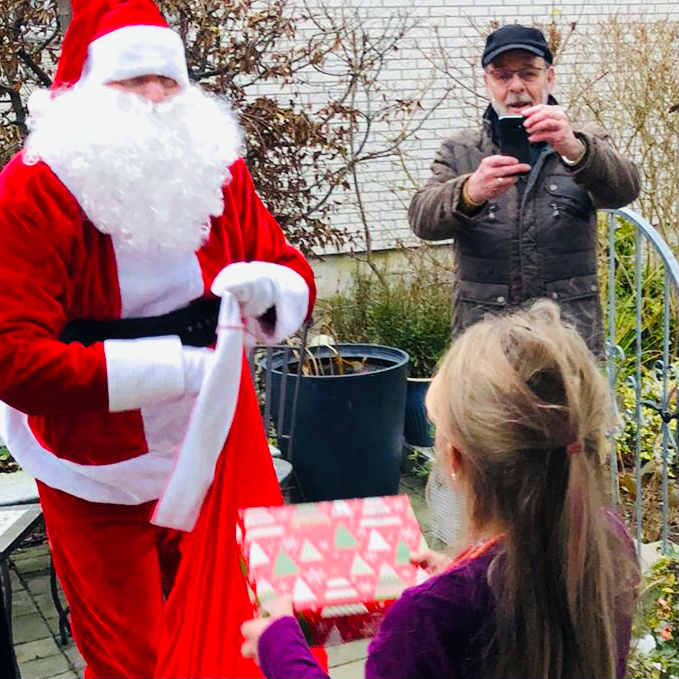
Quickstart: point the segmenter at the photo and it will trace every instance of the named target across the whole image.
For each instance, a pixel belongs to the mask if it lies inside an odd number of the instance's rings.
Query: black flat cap
[[[499,28],[488,36],[482,57],[481,63],[484,68],[492,61],[503,53],[512,50],[525,50],[543,58],[551,65],[553,58],[551,51],[543,33],[538,29],[517,24],[511,24]]]

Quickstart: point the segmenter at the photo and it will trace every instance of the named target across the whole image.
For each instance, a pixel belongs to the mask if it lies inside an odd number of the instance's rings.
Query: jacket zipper
[[[522,295],[522,299],[526,300],[526,291],[524,283],[523,239],[524,233],[524,226],[526,203],[529,195],[536,183],[541,170],[546,161],[547,156],[555,151],[548,144],[538,157],[535,165],[530,172],[526,186],[522,194],[519,209],[519,264],[521,275]],[[555,216],[558,215],[558,207],[554,204]]]

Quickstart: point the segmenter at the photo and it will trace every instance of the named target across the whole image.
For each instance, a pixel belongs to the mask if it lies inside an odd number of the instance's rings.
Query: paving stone
[[[420,510],[414,508],[415,514],[419,524],[420,530],[424,533],[429,532],[431,529],[429,522],[428,514]]]
[[[15,645],[15,651],[18,662],[21,663],[49,657],[57,654],[61,656],[61,652],[54,639],[50,638],[43,639],[22,643]],[[32,677],[28,673],[26,677]]]
[[[39,594],[35,596],[35,600],[29,596],[27,592],[19,592],[15,598],[13,598],[12,613],[13,617],[16,617],[29,614],[33,612],[37,609],[43,614],[45,618],[49,618],[48,612],[55,607],[49,594]]]
[[[53,600],[50,593],[50,595],[41,595],[37,597],[38,607],[41,613],[50,623],[53,621],[57,621],[58,617],[58,613]],[[66,608],[65,600],[62,596],[61,600],[63,608]]]
[[[421,512],[426,513],[427,507],[427,502],[425,496],[415,493],[411,493],[413,494],[409,494],[411,504],[413,508],[416,513]]]
[[[34,595],[48,593],[50,592],[50,579],[48,574],[38,574],[25,578],[26,585],[29,591]]]
[[[20,547],[14,550],[12,554],[12,560],[15,561],[25,559],[31,559],[40,556],[48,556],[50,553],[50,549],[46,539],[45,541],[37,542],[30,544],[25,543]]]
[[[66,632],[66,640],[65,644],[62,644],[62,636],[57,617],[52,619],[47,619],[46,623],[50,629],[53,637],[60,648],[64,651],[75,644],[72,635]]]
[[[13,602],[31,601],[31,596],[27,589],[22,589],[13,593],[12,598]]]
[[[25,577],[29,574],[36,573],[49,573],[49,559],[47,555],[37,555],[35,556],[30,556],[19,560],[13,556],[12,561],[19,572]]]
[[[13,639],[15,644],[43,639],[52,637],[52,632],[40,614],[35,610],[33,613],[13,619]]]
[[[71,638],[68,645],[62,649],[63,653],[71,663],[77,670],[81,670],[85,667],[85,663],[79,651]]]
[[[13,620],[19,617],[30,615],[37,611],[36,606],[32,599],[28,596],[20,598],[17,596],[13,596],[12,605],[12,616]]]
[[[426,479],[413,476],[401,476],[399,491],[411,495],[415,495],[424,496],[426,487]]]
[[[50,591],[47,592],[34,594],[34,598],[38,607],[47,619],[53,611],[56,616],[56,608]],[[61,600],[63,606],[65,600],[62,594]]]
[[[53,656],[27,662],[21,663],[19,667],[22,677],[29,679],[55,679],[55,677],[70,671],[66,658],[59,654]]]
[[[404,489],[411,499],[411,503],[416,504],[421,503],[425,503],[426,493],[426,484],[420,485],[418,484],[417,486],[413,486],[405,487]]]
[[[330,668],[329,673],[331,679],[363,679],[364,673],[365,660],[358,660],[350,663]]]
[[[20,580],[17,574],[12,570],[10,570],[10,580],[12,593],[23,589],[23,585]]]
[[[368,638],[334,646],[330,646],[326,648],[328,656],[328,662],[330,667],[336,666],[367,658],[367,647],[370,641]]]
[[[59,633],[58,617],[57,617],[56,613],[52,616],[44,616],[46,623],[50,629],[53,636],[57,636]]]
[[[80,679],[81,675],[73,671],[69,671],[57,675],[52,679]]]

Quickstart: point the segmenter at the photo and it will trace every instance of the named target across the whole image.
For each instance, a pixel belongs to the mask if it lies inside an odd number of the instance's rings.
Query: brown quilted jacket
[[[493,132],[496,115],[490,106],[484,116],[482,129],[460,131],[444,141],[431,167],[432,176],[413,198],[409,210],[410,227],[421,238],[432,241],[453,238],[456,255],[456,284],[453,302],[454,332],[459,332],[488,313],[511,309],[537,298],[546,297],[558,301],[564,315],[574,323],[593,351],[601,356],[603,352],[603,328],[597,278],[597,242],[596,209],[621,207],[633,201],[639,193],[639,175],[634,164],[615,150],[605,130],[595,124],[573,124],[573,130],[588,147],[584,159],[574,168],[568,167],[551,147],[545,145],[529,176],[502,196],[487,203],[470,217],[460,210],[462,185],[484,157],[498,153]]]

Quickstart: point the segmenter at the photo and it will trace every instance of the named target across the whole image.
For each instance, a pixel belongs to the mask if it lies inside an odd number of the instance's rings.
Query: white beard
[[[51,98],[47,92],[35,93],[31,99],[31,133],[27,140],[24,161],[28,164],[43,160],[74,196],[94,226],[103,233],[109,234],[117,246],[145,256],[167,253],[182,254],[198,250],[210,234],[210,216],[220,215],[224,209],[222,187],[231,178],[228,168],[238,157],[243,135],[229,105],[193,86],[160,104],[154,104],[136,95],[107,86],[85,85],[75,87]]]
[[[508,106],[515,104],[525,104],[526,106],[535,105],[538,103],[548,104],[549,94],[550,94],[548,87],[544,87],[541,93],[541,102],[533,102],[529,96],[517,97],[509,94],[503,103],[498,100],[492,93],[488,87],[487,92],[491,104],[498,116],[503,116],[508,114]]]

